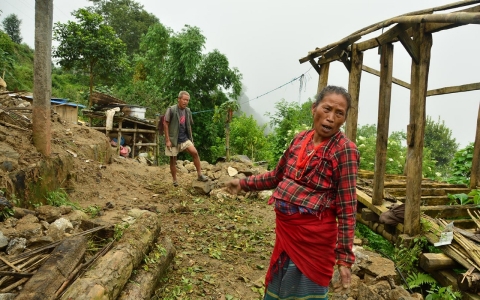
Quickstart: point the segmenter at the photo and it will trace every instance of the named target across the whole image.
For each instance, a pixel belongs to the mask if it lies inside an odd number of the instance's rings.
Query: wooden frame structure
[[[409,13],[386,20],[361,29],[336,42],[309,52],[307,56],[300,58],[299,63],[310,62],[319,75],[318,93],[327,85],[330,62],[341,61],[349,72],[348,90],[352,97],[352,104],[346,123],[346,134],[351,140],[356,141],[361,76],[363,71],[376,75],[380,77],[376,150],[377,154],[373,183],[373,194],[372,201],[375,206],[383,203],[388,133],[389,125],[392,84],[397,84],[410,90],[410,119],[407,128],[407,142],[408,152],[406,166],[406,191],[404,233],[413,236],[420,233],[421,197],[423,142],[426,117],[426,98],[431,96],[476,90],[480,90],[480,82],[431,90],[427,89],[433,33],[469,24],[480,24],[480,0],[465,0],[441,6]],[[392,77],[393,63],[393,51],[395,42],[400,42],[411,57],[411,76],[410,83]],[[479,108],[470,185],[472,189],[480,186],[480,105]],[[375,48],[380,48],[380,71],[363,65],[363,52]],[[362,37],[382,29],[382,33],[371,39],[361,41]],[[460,8],[454,12],[442,13],[446,10],[452,10]]]

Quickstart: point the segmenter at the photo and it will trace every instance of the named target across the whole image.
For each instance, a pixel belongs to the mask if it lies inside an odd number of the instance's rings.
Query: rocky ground
[[[106,139],[102,133],[84,126],[70,125],[53,117],[52,148],[54,155],[73,155],[74,167],[71,173],[71,179],[65,189],[68,193],[68,201],[75,204],[89,219],[114,224],[122,224],[131,209],[147,210],[161,216],[161,234],[171,238],[177,254],[152,299],[261,299],[264,291],[263,281],[274,242],[274,214],[271,206],[266,205],[268,193],[250,194],[231,197],[223,189],[223,184],[234,176],[245,176],[266,171],[261,167],[255,166],[249,161],[240,159],[234,162],[212,165],[202,161],[204,172],[211,179],[206,183],[197,182],[191,162],[185,161],[179,164],[179,186],[174,188],[168,166],[149,166],[133,158],[112,157],[111,163],[95,161],[89,155],[91,141],[101,141]],[[330,295],[330,299],[409,299],[410,295],[401,286],[392,263],[373,253],[364,251],[360,246],[354,284],[350,290]],[[42,159],[33,146],[31,140],[31,132],[0,125],[0,163],[9,161],[14,163],[3,165],[0,171],[0,189],[9,190],[9,173],[19,169],[26,169]],[[26,236],[26,250],[34,245],[30,239],[49,235],[48,230],[55,221],[41,216],[39,207],[35,219],[30,215],[7,219],[0,224],[0,230],[6,238],[8,245],[0,245],[0,255],[7,258],[15,252],[25,251],[25,248],[14,249],[9,246],[10,240]],[[60,213],[56,220],[72,213],[68,210]],[[67,229],[61,234],[67,237],[73,229]],[[148,259],[144,263],[140,268],[148,268]],[[20,226],[27,226],[29,230],[22,230]],[[11,194],[9,201],[16,202]]]

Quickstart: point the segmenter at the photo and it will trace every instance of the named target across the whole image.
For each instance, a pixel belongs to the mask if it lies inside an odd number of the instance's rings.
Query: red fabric
[[[276,271],[277,262],[283,252],[285,252],[303,274],[311,280],[321,286],[328,286],[333,274],[333,268],[336,262],[335,255],[335,251],[338,234],[338,229],[334,210],[328,209],[321,214],[320,218],[314,215],[308,214],[302,214],[286,215],[276,210],[276,240],[265,282],[267,287]]]

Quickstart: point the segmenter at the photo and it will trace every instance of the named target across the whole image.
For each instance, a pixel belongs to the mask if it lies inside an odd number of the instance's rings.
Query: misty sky
[[[243,75],[244,91],[251,107],[260,115],[273,111],[274,104],[282,99],[302,103],[316,94],[318,75],[309,63],[299,64],[298,60],[316,47],[322,47],[337,41],[362,28],[380,21],[408,12],[447,4],[454,1],[436,0],[408,0],[398,1],[376,0],[343,0],[329,1],[317,0],[277,1],[253,0],[179,0],[175,1],[139,0],[146,10],[159,18],[162,23],[177,32],[186,24],[199,27],[207,39],[205,52],[217,49],[227,56],[232,67],[237,67]],[[480,82],[480,52],[479,25],[468,25],[434,34],[428,89]],[[427,114],[436,120],[440,117],[453,132],[453,136],[462,147],[474,141],[479,107],[480,91],[427,97]],[[33,47],[34,41],[34,0],[2,0],[0,4],[0,21],[13,12],[23,21],[21,26],[23,41]],[[361,88],[359,112],[359,125],[377,123],[378,99],[378,77],[363,72]],[[409,91],[393,84],[390,131],[405,131],[409,120]],[[411,59],[399,42],[394,45],[394,77],[410,82]],[[89,1],[81,0],[54,1],[54,22],[65,22],[70,19],[72,10],[91,5]],[[341,62],[333,62],[330,67],[329,84],[348,86],[348,73]],[[363,64],[379,70],[379,56],[376,49],[365,51]],[[256,98],[284,84],[306,72],[302,88],[297,80],[262,97]]]

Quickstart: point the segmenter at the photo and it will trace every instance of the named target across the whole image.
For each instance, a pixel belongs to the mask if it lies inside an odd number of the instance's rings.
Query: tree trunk
[[[51,117],[50,112],[51,90],[51,44],[53,17],[53,0],[39,0],[35,2],[35,43],[34,66],[34,90],[32,115],[33,131],[33,142],[38,151],[48,158],[51,154]]]

